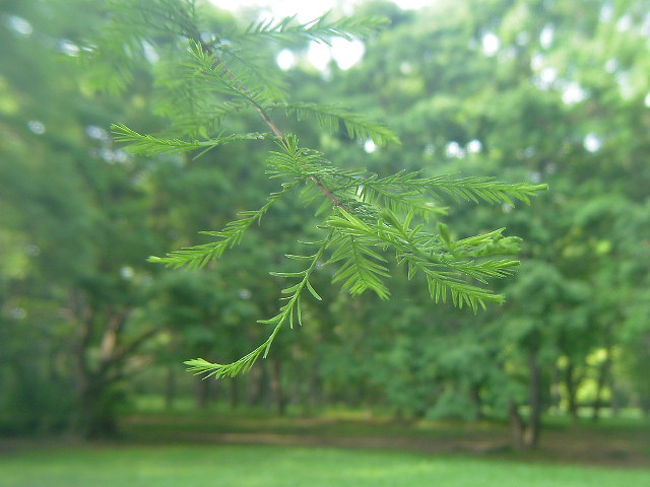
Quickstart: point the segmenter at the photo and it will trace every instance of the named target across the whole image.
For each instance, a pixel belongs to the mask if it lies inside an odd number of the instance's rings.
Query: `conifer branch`
[[[453,197],[469,200],[477,203],[481,200],[490,203],[513,203],[513,199],[517,199],[527,204],[531,203],[529,199],[541,191],[548,190],[548,184],[534,184],[525,182],[517,183],[504,183],[489,177],[455,177],[448,175],[442,175],[412,181],[414,184],[420,186],[422,190],[448,194]]]
[[[207,243],[184,248],[170,252],[164,257],[150,256],[148,262],[160,263],[172,268],[186,267],[192,269],[204,267],[212,261],[221,257],[225,251],[234,247],[240,243],[246,230],[255,222],[259,223],[274,203],[280,199],[296,185],[288,183],[283,185],[282,191],[270,194],[265,204],[257,210],[251,211],[244,211],[239,213],[240,218],[230,222],[220,231],[205,231],[200,233],[218,238],[217,240]]]
[[[384,300],[389,298],[390,292],[382,280],[391,276],[385,266],[386,259],[371,248],[376,242],[369,241],[360,236],[354,236],[340,233],[335,242],[336,249],[328,263],[344,262],[335,273],[332,280],[333,283],[342,282],[342,287],[353,295],[363,294],[367,290],[371,290]]]
[[[368,245],[380,248],[392,247],[396,254],[396,260],[407,264],[409,278],[413,278],[419,271],[425,275],[431,297],[436,302],[446,302],[449,295],[454,305],[461,308],[466,305],[476,311],[478,307],[485,307],[486,302],[502,303],[504,299],[503,295],[495,294],[491,291],[469,283],[466,279],[471,278],[482,283],[486,283],[486,278],[500,278],[510,275],[519,262],[509,259],[492,259],[480,262],[470,262],[463,260],[457,260],[452,256],[445,253],[443,248],[432,235],[421,232],[420,228],[408,229],[412,215],[407,216],[403,223],[392,211],[385,210],[375,226],[339,208],[336,214],[327,219],[327,224],[342,235],[358,239],[366,239]],[[354,288],[358,290],[363,289],[363,281]]]
[[[228,68],[231,71],[240,79],[245,79],[245,85],[248,90],[256,91],[260,91],[264,100],[271,101],[284,102],[287,98],[287,84],[281,76],[267,69],[260,67],[262,59],[257,59],[255,52],[248,52],[244,50],[236,48],[229,44],[219,44],[214,46],[215,51],[218,51],[218,56]]]
[[[299,120],[307,119],[316,120],[322,128],[333,134],[339,132],[340,124],[343,124],[349,137],[353,139],[366,139],[371,138],[376,144],[381,145],[392,143],[400,144],[399,137],[388,127],[378,122],[368,119],[341,106],[333,105],[321,105],[313,103],[298,103],[294,102],[275,105],[271,108],[280,108],[293,115]]]
[[[437,216],[442,216],[448,214],[448,208],[439,205],[432,201],[428,201],[424,199],[419,191],[406,191],[402,189],[392,189],[388,186],[381,184],[376,184],[376,177],[371,176],[362,180],[361,184],[358,184],[356,193],[359,199],[364,202],[386,208],[396,213],[404,213],[413,212],[427,219]]]
[[[249,140],[264,140],[269,138],[269,134],[258,133],[240,134],[235,134],[218,138],[203,140],[193,140],[187,141],[180,139],[171,139],[147,135],[143,135],[123,125],[112,124],[111,129],[115,135],[114,139],[118,142],[124,142],[128,143],[127,149],[135,154],[152,155],[162,153],[174,153],[185,152],[200,149],[207,150],[231,142]]]
[[[418,172],[400,171],[389,176],[381,177],[374,175],[367,176],[363,183],[364,187],[379,194],[389,194],[402,197],[421,197],[428,194],[432,194],[438,196],[447,195],[457,199],[464,199],[477,203],[481,200],[490,203],[513,203],[513,199],[517,199],[526,203],[530,203],[530,198],[549,188],[546,184],[534,184],[525,182],[513,183],[505,183],[490,177],[460,177],[448,175],[443,175],[427,177]],[[359,178],[351,178],[350,185],[359,185]]]
[[[387,25],[387,19],[380,17],[367,17],[363,18],[345,17],[334,20],[329,20],[329,13],[305,23],[296,22],[296,16],[292,16],[276,21],[272,19],[251,23],[243,32],[230,34],[229,38],[235,41],[244,42],[259,42],[260,38],[279,42],[287,42],[293,44],[300,40],[321,42],[329,45],[332,37],[339,37],[349,40],[366,37]]]
[[[310,279],[318,264],[332,240],[332,232],[320,243],[320,247],[313,255],[305,256],[287,255],[287,258],[309,262],[308,267],[301,272],[285,272],[271,273],[275,276],[286,278],[301,278],[299,282],[282,290],[285,296],[281,298],[285,302],[280,308],[279,312],[271,318],[257,321],[265,325],[273,325],[273,330],[265,341],[248,354],[233,362],[225,364],[213,363],[201,358],[186,361],[189,370],[197,375],[202,375],[206,378],[213,377],[217,378],[232,377],[248,371],[260,357],[266,358],[273,343],[280,329],[287,324],[293,329],[295,322],[302,326],[302,311],[301,304],[302,298],[306,291],[319,301],[323,300],[311,284]]]
[[[175,59],[164,67],[162,83],[174,95],[164,110],[185,131],[166,137],[140,134],[123,125],[112,126],[118,141],[129,143],[129,151],[146,154],[204,151],[234,141],[274,139],[279,149],[270,152],[265,168],[270,178],[283,178],[282,191],[271,194],[259,210],[243,212],[220,231],[204,233],[215,238],[212,242],[184,248],[149,260],[173,267],[201,268],[241,242],[249,227],[263,218],[275,202],[291,189],[303,185],[309,196],[322,202],[318,215],[326,214],[323,227],[330,231],[313,255],[286,255],[289,259],[301,261],[307,267],[297,272],[275,272],[273,276],[292,279],[294,283],[282,290],[282,303],[276,315],[258,322],[273,328],[265,340],[251,352],[229,364],[212,363],[200,358],[185,362],[191,371],[206,377],[231,377],[249,370],[260,357],[266,357],[280,329],[302,323],[302,302],[305,294],[322,299],[309,280],[328,249],[333,249],[327,264],[339,265],[331,280],[353,295],[372,291],[383,300],[391,295],[385,281],[390,277],[389,254],[406,267],[409,279],[421,275],[434,302],[451,301],[456,307],[470,307],[475,311],[489,302],[502,303],[505,297],[483,287],[491,279],[509,277],[519,262],[509,256],[519,252],[520,238],[503,236],[504,229],[456,240],[446,226],[439,222],[438,232],[427,231],[425,225],[431,218],[447,213],[437,202],[445,197],[492,203],[511,203],[515,200],[526,202],[547,186],[524,183],[509,184],[482,177],[425,176],[417,172],[400,172],[382,177],[362,171],[337,168],[320,152],[299,146],[298,137],[284,133],[271,115],[276,108],[300,120],[313,119],[325,130],[338,133],[342,126],[351,139],[372,139],[378,144],[400,141],[395,133],[383,125],[338,106],[286,101],[285,85],[280,76],[266,76],[265,61],[256,57],[255,42],[303,43],[307,41],[328,42],[333,37],[352,39],[369,34],[384,22],[374,19],[331,19],[324,17],[303,24],[290,17],[277,22],[256,22],[243,31],[227,33],[210,42],[204,40],[195,18],[193,4],[167,0],[155,0],[150,13],[143,9],[145,0],[118,1],[125,13],[135,8],[139,15],[132,21],[147,28],[142,32],[124,39],[124,45],[110,46],[107,53],[141,51],[143,39],[155,40],[156,22],[164,33],[182,37],[191,44],[184,60]],[[272,134],[255,133],[213,137],[225,115],[245,108],[254,110]],[[169,17],[159,8],[173,1],[175,12]]]

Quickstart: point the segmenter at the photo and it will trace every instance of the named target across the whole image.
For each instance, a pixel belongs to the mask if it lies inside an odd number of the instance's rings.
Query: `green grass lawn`
[[[650,487],[650,469],[619,469],[541,464],[527,464],[500,460],[474,459],[400,452],[271,446],[221,446],[217,445],[191,446],[130,446],[104,446],[41,448],[0,454],[0,486],[6,487],[277,487],[303,486],[308,487],[420,486],[461,487],[495,486],[500,487],[615,487]]]

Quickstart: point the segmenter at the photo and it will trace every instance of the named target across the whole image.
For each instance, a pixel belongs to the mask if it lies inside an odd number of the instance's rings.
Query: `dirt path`
[[[155,437],[139,434],[134,439],[138,441],[163,441],[227,444],[247,444],[289,446],[381,449],[408,451],[436,454],[447,454],[502,458],[515,460],[626,467],[650,467],[650,437],[647,430],[604,431],[585,428],[544,432],[540,448],[534,451],[516,451],[511,448],[508,429],[481,430],[449,429],[441,431],[410,431],[405,428],[403,433],[392,431],[384,426],[348,434],[335,423],[331,429],[318,423],[310,426],[303,425],[298,430],[280,431],[254,423],[243,428],[241,424],[230,425],[226,428],[212,428],[208,425],[203,429],[187,428],[180,425],[164,433],[153,424],[144,430],[155,432]]]
[[[123,418],[123,436],[117,440],[88,443],[73,439],[0,439],[0,453],[37,447],[48,448],[63,444],[84,446],[147,444],[164,445],[177,443],[198,444],[248,444],[282,446],[347,448],[352,449],[381,449],[417,452],[425,454],[473,456],[527,462],[541,462],[631,468],[650,468],[650,427],[632,427],[606,428],[589,425],[549,428],[543,432],[540,448],[534,451],[516,451],[511,448],[508,427],[497,424],[454,424],[424,425],[379,421],[336,421],[319,419],[229,418],[221,416],[185,417],[145,415]]]

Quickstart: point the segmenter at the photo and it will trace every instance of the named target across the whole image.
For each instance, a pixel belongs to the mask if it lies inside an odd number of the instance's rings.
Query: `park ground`
[[[116,440],[87,443],[69,439],[0,440],[0,485],[4,487],[149,486],[218,487],[333,486],[493,486],[562,487],[603,486],[648,487],[650,483],[650,424],[637,419],[609,419],[595,425],[586,420],[574,425],[562,418],[549,419],[540,449],[533,452],[517,452],[510,448],[507,425],[496,423],[400,422],[357,414],[328,414],[313,418],[276,418],[264,415],[207,411],[201,414],[131,414],[122,419],[122,437]]]

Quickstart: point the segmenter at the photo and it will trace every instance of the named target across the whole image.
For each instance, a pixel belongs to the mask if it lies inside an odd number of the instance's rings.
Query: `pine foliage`
[[[124,125],[113,125],[116,140],[127,143],[128,150],[141,155],[188,152],[197,156],[227,143],[276,142],[265,163],[268,176],[279,181],[283,189],[271,194],[260,209],[241,213],[221,230],[202,232],[213,240],[150,259],[173,268],[199,268],[219,260],[225,252],[239,244],[254,223],[259,223],[276,202],[288,196],[293,188],[308,189],[320,219],[319,229],[324,239],[310,244],[317,249],[308,255],[286,255],[288,259],[303,263],[302,271],[272,273],[290,282],[283,290],[278,314],[258,322],[270,329],[267,340],[234,363],[222,364],[199,358],[185,362],[191,371],[209,377],[231,377],[250,369],[260,357],[266,357],[280,329],[303,324],[303,303],[308,299],[322,300],[311,280],[316,271],[331,272],[333,282],[354,296],[370,291],[382,299],[390,298],[389,281],[393,266],[405,266],[409,279],[420,279],[433,300],[476,311],[490,303],[502,303],[505,297],[488,289],[489,280],[511,276],[518,264],[519,238],[503,236],[503,229],[455,241],[441,219],[448,211],[445,199],[510,204],[517,200],[526,203],[546,186],[527,183],[506,183],[482,177],[428,176],[418,172],[401,171],[391,175],[376,175],[361,169],[339,168],[319,151],[301,146],[297,135],[283,132],[271,116],[278,111],[301,120],[313,120],[328,132],[362,140],[371,139],[378,144],[400,143],[398,136],[385,125],[337,105],[323,105],[289,100],[280,71],[269,66],[268,60],[260,58],[258,46],[270,43],[293,46],[309,41],[329,43],[335,36],[350,39],[367,36],[386,23],[382,18],[320,18],[304,24],[292,18],[254,23],[245,28],[210,32],[201,21],[195,0],[158,0],[146,3],[152,8],[143,12],[143,1],[116,0],[110,3],[119,22],[142,26],[136,35],[121,40],[100,38],[89,52],[101,60],[103,52],[109,62],[115,62],[116,54],[133,58],[144,41],[170,55],[160,61],[158,87],[179,103],[168,103],[165,113],[170,119],[170,128],[161,135],[142,134]],[[230,113],[248,110],[258,116],[270,132],[223,135]]]
[[[117,125],[115,124],[111,127],[114,134],[114,139],[119,142],[125,142],[129,143],[129,151],[136,154],[151,155],[162,153],[173,153],[193,151],[199,149],[203,151],[211,149],[224,144],[238,141],[251,140],[263,140],[269,137],[269,134],[256,133],[244,134],[235,134],[227,136],[201,140],[188,140],[165,138],[148,135],[143,135],[138,133],[124,125]]]
[[[378,29],[386,25],[387,20],[380,17],[365,18],[345,17],[338,19],[331,19],[329,14],[302,24],[296,21],[295,16],[287,17],[278,21],[266,20],[252,23],[244,30],[233,35],[233,40],[245,42],[249,41],[256,42],[263,40],[271,40],[283,43],[294,44],[298,41],[303,40],[321,42],[329,45],[332,38],[340,37],[350,41],[358,37],[363,38],[373,33]]]
[[[239,218],[231,221],[221,231],[205,231],[200,233],[215,238],[209,243],[184,248],[171,252],[163,257],[151,256],[149,262],[160,263],[172,268],[186,267],[190,269],[195,269],[204,267],[211,262],[221,257],[225,251],[238,245],[243,238],[244,234],[256,221],[258,224],[274,203],[294,186],[290,184],[284,184],[282,191],[270,194],[265,204],[257,210],[245,211],[238,213]]]
[[[366,139],[371,138],[377,145],[384,145],[390,143],[399,143],[399,138],[391,129],[380,123],[353,112],[344,107],[333,105],[320,105],[313,103],[302,103],[297,102],[281,104],[277,107],[295,116],[299,120],[315,120],[324,129],[333,134],[339,133],[342,123],[349,137],[353,139]]]

